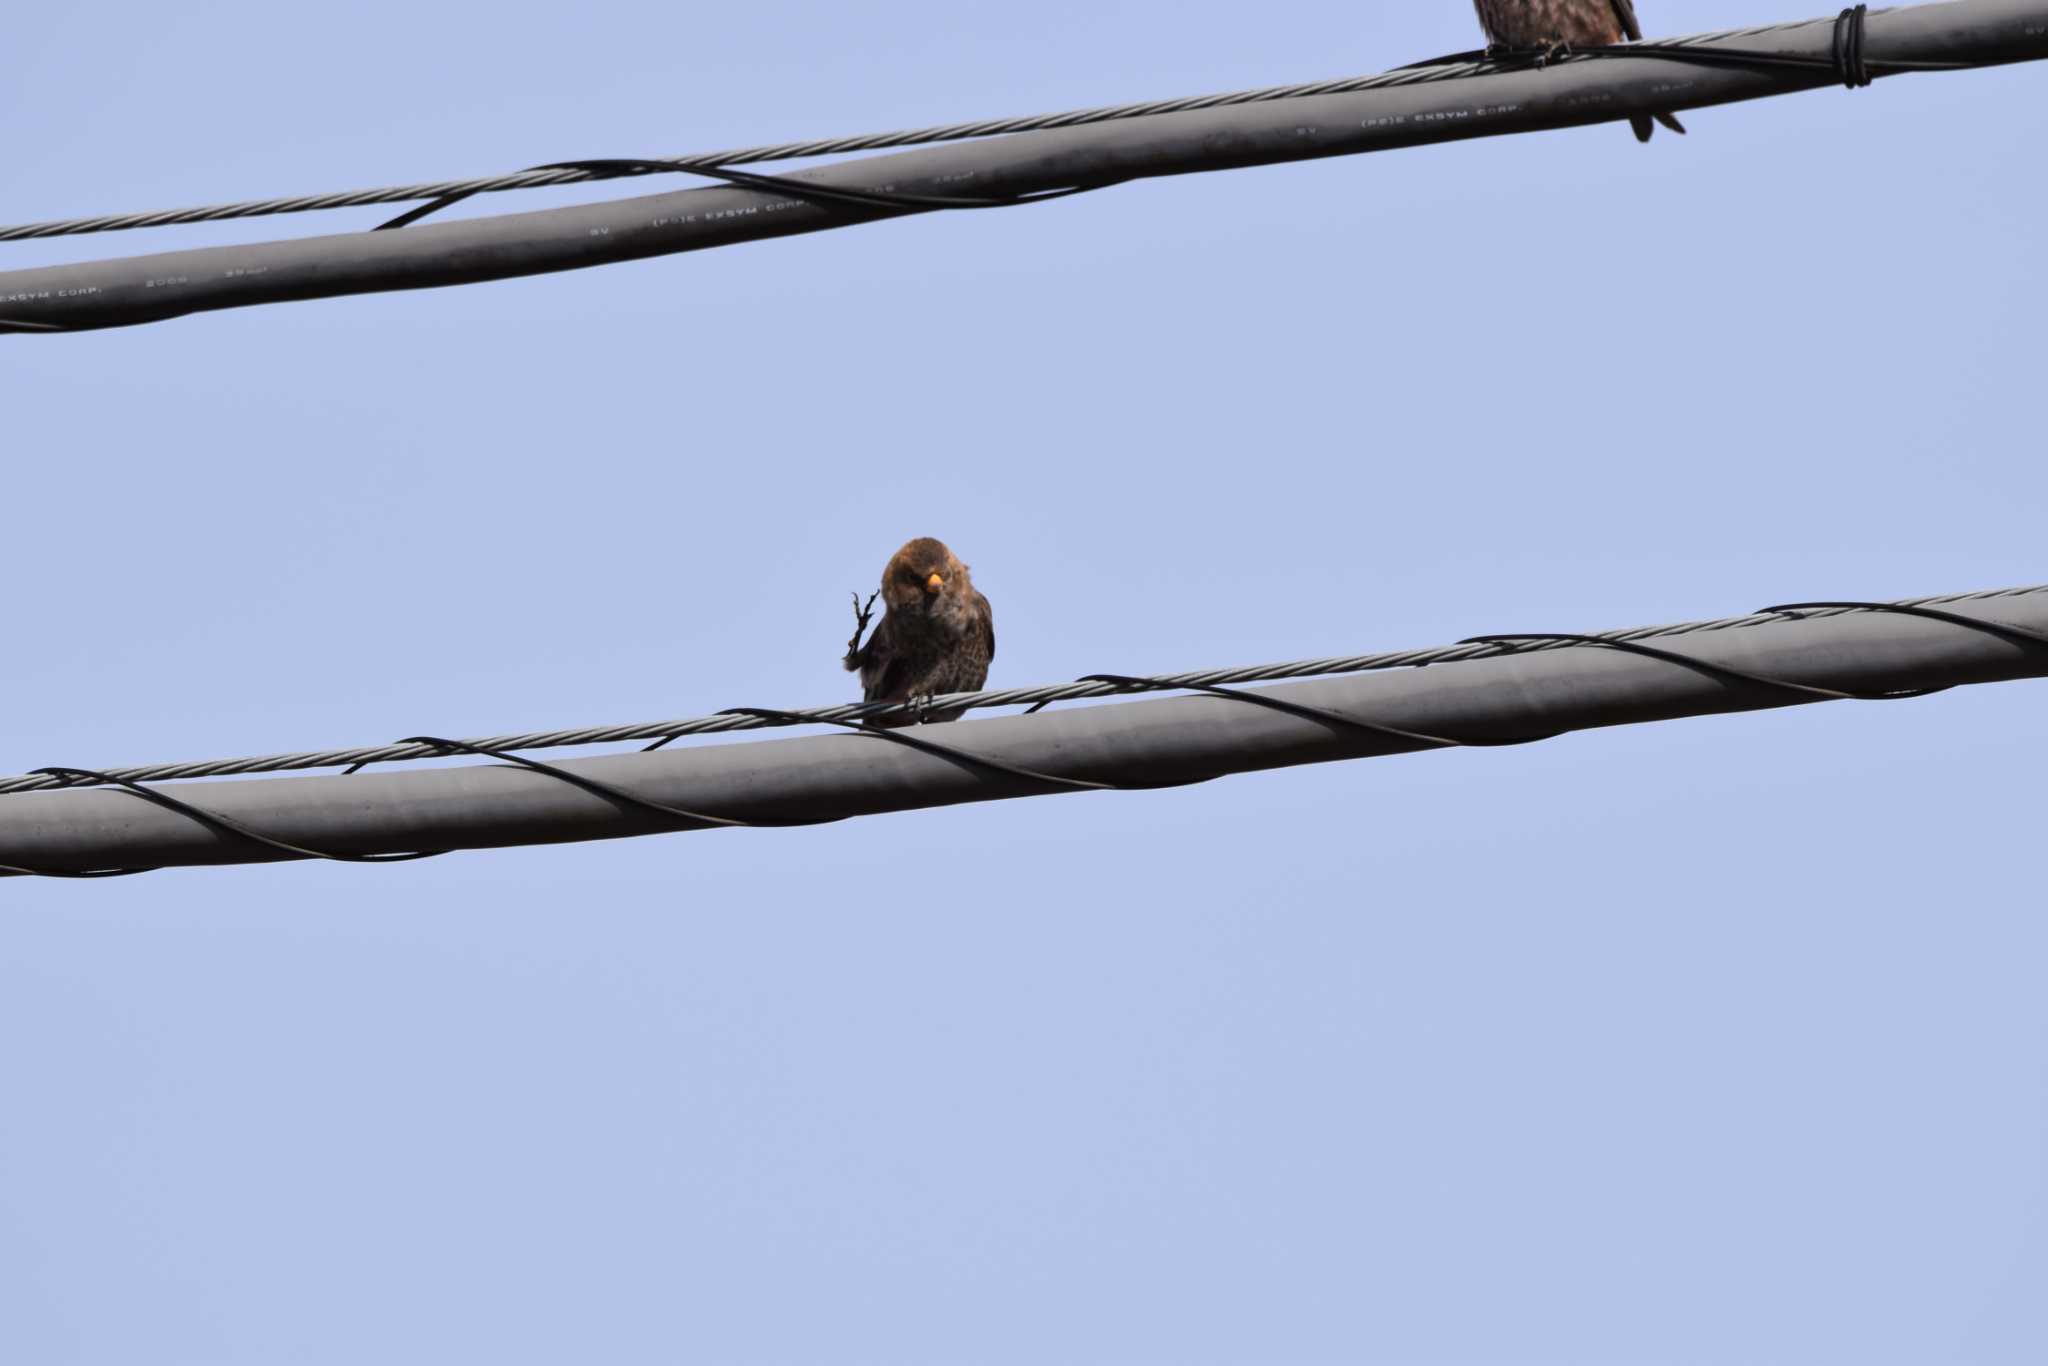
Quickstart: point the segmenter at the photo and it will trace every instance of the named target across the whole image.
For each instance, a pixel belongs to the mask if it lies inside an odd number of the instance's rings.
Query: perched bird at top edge
[[[1475,0],[1475,6],[1489,45],[1513,48],[1566,49],[1576,46],[1605,46],[1643,38],[1632,0]],[[1648,142],[1655,132],[1651,116],[1634,116],[1630,121],[1638,141]],[[1654,120],[1677,133],[1686,133],[1684,126],[1670,113],[1657,113]]]
[[[879,591],[863,608],[856,592],[857,627],[844,660],[846,670],[859,672],[865,701],[909,702],[942,694],[981,690],[996,650],[991,605],[973,585],[968,569],[942,541],[927,537],[911,540],[895,553],[885,567]],[[899,727],[915,720],[948,721],[958,719],[958,712],[876,720],[873,724]],[[885,615],[864,646],[860,641],[877,595],[886,603]]]

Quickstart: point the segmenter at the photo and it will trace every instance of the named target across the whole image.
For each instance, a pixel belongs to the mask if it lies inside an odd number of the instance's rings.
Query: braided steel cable
[[[915,717],[918,704],[855,703],[796,711],[728,711],[698,718],[513,734],[456,741],[419,742],[103,770],[104,782],[151,782],[364,766],[447,757],[453,746],[483,751],[513,751],[677,739],[685,736],[814,724],[838,726],[879,717]],[[1511,637],[1512,643],[1464,643],[1420,649],[1105,681],[1101,679],[928,698],[929,711],[950,711],[1045,704],[1178,689],[1191,689],[1410,668],[1576,647],[1579,640],[1629,643],[1759,626],[1785,621],[1786,609],[1715,620],[1612,631],[1565,641]],[[1872,612],[1931,610],[1963,603],[1984,603],[2048,593],[2048,584],[1910,599],[1894,603],[1801,607],[1802,618],[1826,618]],[[43,773],[0,779],[0,795],[85,786],[86,782]],[[2001,635],[2017,635],[1993,622],[1981,627]]]
[[[596,167],[539,168],[487,177],[238,202],[175,210],[84,217],[0,227],[0,243],[421,201],[456,200],[476,195],[660,174],[712,170],[722,167],[882,150],[1068,128],[1161,115],[1440,82],[1518,69],[1524,59],[1513,54],[1500,61],[1475,51],[1373,74],[1190,97],[1170,98],[1023,117],[974,121],[883,133],[773,144]],[[1686,56],[1686,49],[1801,29],[1838,20],[1810,19],[1686,36],[1574,53],[1559,60],[1576,61],[1608,56]],[[1871,63],[1872,69],[1921,69]]]

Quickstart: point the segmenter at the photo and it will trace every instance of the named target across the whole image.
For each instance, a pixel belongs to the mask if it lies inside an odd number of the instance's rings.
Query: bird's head
[[[895,553],[884,570],[881,587],[888,609],[914,616],[924,614],[949,614],[959,604],[964,603],[972,589],[968,569],[940,540],[927,537],[911,540]]]

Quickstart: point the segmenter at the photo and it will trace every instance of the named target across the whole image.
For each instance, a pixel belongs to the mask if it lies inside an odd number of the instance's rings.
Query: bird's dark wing
[[[862,651],[860,670],[864,701],[902,701],[908,698],[909,662],[898,649],[894,616],[886,615]]]
[[[985,641],[986,661],[991,662],[995,655],[995,633],[993,624],[992,609],[986,597],[977,591],[974,596],[974,607],[978,620],[979,631]]]

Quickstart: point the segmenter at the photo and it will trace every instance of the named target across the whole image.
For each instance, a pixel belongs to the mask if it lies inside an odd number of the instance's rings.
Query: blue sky
[[[514,1362],[2036,1362],[2048,1354],[2048,1016],[2037,866],[2041,691],[2023,683],[1888,707],[1828,706],[1241,778],[1181,792],[1037,800],[841,824],[458,856],[394,869],[287,865],[0,889],[0,1356],[39,1363]],[[2040,72],[2017,67],[1702,112],[1644,149],[1620,126],[1140,185],[1015,213],[937,217],[545,279],[242,312],[0,347],[15,578],[1,769],[164,760],[827,702],[845,696],[846,600],[909,535],[946,537],[996,605],[999,685],[1433,644],[1485,630],[1580,630],[1730,614],[1786,598],[1902,596],[2042,581]],[[1128,4],[395,5],[40,6],[10,22],[7,221],[489,172],[562,158],[674,152],[1368,72],[1473,43],[1467,6]],[[0,248],[1,267],[368,225],[371,213]],[[1643,6],[1652,30],[1702,29],[1804,14],[1751,1]],[[476,213],[639,187],[500,198]]]

